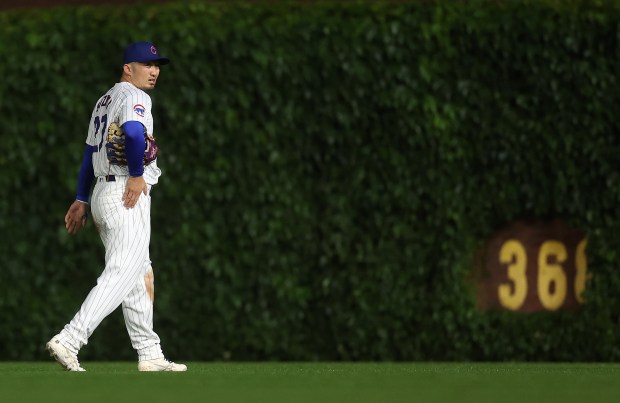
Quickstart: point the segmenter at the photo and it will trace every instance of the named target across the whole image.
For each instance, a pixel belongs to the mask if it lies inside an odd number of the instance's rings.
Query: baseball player
[[[121,305],[128,333],[139,360],[138,371],[187,371],[187,366],[165,360],[159,338],[153,329],[154,276],[149,257],[151,189],[157,183],[161,172],[157,165],[157,149],[153,136],[153,119],[151,113],[151,100],[145,91],[155,88],[161,65],[169,64],[169,59],[160,55],[156,47],[150,42],[136,42],[125,48],[121,79],[98,100],[93,110],[88,131],[84,156],[79,175],[77,196],[65,216],[66,230],[75,235],[86,223],[90,192],[93,180],[95,184],[92,194],[91,211],[94,222],[105,248],[105,268],[79,310],[68,324],[46,344],[48,351],[67,371],[84,371],[77,358],[78,353],[104,318]]]

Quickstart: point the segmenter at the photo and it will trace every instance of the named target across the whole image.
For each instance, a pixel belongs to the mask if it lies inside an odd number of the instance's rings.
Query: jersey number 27
[[[98,135],[100,127],[101,129],[101,140],[98,145],[97,148],[96,152],[100,151],[103,145],[107,124],[107,114],[106,114],[101,117],[97,116],[94,121],[95,131],[95,139]]]

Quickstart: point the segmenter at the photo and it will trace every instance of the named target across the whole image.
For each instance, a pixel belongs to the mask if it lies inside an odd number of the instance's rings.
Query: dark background
[[[174,2],[169,0],[121,0],[20,0],[16,1],[12,0],[0,0],[0,9],[36,8],[51,7],[62,5],[72,5],[76,6],[83,5],[92,5],[133,4],[140,5],[157,3]]]
[[[469,2],[189,3],[6,10],[0,14],[0,115],[5,118],[0,133],[0,257],[0,358],[8,360],[46,359],[43,346],[72,317],[101,271],[104,253],[92,224],[76,238],[67,236],[62,219],[73,199],[91,109],[97,98],[119,78],[122,49],[133,40],[152,40],[170,60],[152,94],[163,177],[153,194],[152,256],[156,280],[156,327],[167,355],[176,360],[463,360],[614,361],[619,359],[618,199],[619,12],[615,2],[564,1],[504,2]],[[592,274],[583,305],[576,310],[527,314],[477,308],[473,273],[476,256],[494,234],[520,220],[548,222],[559,218],[588,237],[588,269]],[[103,322],[80,355],[81,359],[135,360],[119,311]]]

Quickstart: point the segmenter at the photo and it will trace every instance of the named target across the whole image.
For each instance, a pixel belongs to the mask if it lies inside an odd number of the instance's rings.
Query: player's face
[[[154,88],[160,72],[160,68],[158,62],[150,62],[144,63],[134,62],[129,64],[130,76],[129,81],[138,88],[144,90],[149,90]]]

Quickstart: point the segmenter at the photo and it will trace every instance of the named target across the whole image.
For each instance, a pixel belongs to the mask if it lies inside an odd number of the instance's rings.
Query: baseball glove
[[[145,130],[144,136],[145,138],[145,148],[143,160],[144,162],[144,166],[146,166],[153,162],[157,157],[159,149],[155,141],[155,138],[147,135]]]
[[[127,164],[125,149],[125,136],[123,130],[116,122],[110,124],[107,132],[106,153],[110,164],[117,165],[126,166]]]
[[[110,164],[115,165],[126,166],[127,162],[125,148],[125,134],[121,126],[114,122],[110,124],[107,133],[106,154]],[[155,138],[147,135],[144,130],[145,148],[143,158],[143,163],[146,166],[153,162],[157,157],[158,151],[159,149],[155,141]]]

